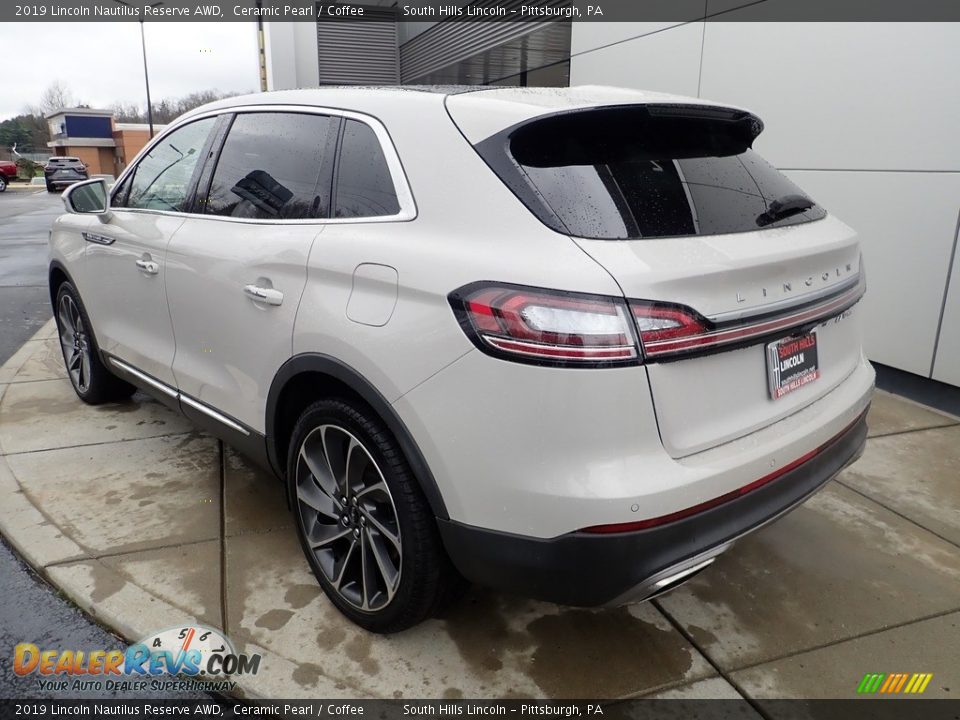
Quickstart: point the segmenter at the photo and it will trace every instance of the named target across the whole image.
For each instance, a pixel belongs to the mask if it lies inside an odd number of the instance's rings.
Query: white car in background
[[[377,633],[401,630],[433,614],[468,581],[569,605],[616,605],[650,598],[690,578],[738,539],[801,503],[861,453],[875,374],[862,353],[858,304],[865,285],[857,236],[750,149],[763,124],[750,112],[692,99],[599,87],[563,88],[320,88],[231,98],[189,112],[157,137],[119,178],[109,197],[101,180],[73,185],[51,235],[50,289],[67,367],[78,396],[89,404],[121,399],[139,387],[190,417],[284,479],[306,558],[331,601],[353,621]]]

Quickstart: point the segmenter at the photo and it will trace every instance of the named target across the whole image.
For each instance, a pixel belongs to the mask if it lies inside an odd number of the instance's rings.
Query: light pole
[[[154,130],[151,99],[150,94],[146,48],[145,43],[144,20],[142,15],[140,19],[141,39],[147,103],[147,113],[149,129],[149,138],[152,139],[154,135]],[[158,2],[148,3],[146,7],[158,7],[165,3],[159,0]],[[112,0],[116,3],[128,7],[131,5],[123,0]]]

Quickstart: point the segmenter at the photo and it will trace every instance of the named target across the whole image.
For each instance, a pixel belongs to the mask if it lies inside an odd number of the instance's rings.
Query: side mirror
[[[84,214],[105,215],[109,209],[109,198],[105,181],[100,178],[79,182],[69,186],[63,194],[62,199],[67,212],[75,214]]]

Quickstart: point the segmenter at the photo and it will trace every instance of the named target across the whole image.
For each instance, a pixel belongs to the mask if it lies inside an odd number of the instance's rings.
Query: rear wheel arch
[[[372,384],[357,371],[333,357],[318,353],[304,353],[289,359],[276,374],[268,394],[265,423],[268,455],[275,472],[283,478],[285,474],[287,451],[294,427],[302,412],[312,403],[319,399],[330,398],[359,401],[368,406],[382,420],[396,440],[435,516],[441,519],[449,518],[439,487],[426,461],[406,426],[386,399]]]

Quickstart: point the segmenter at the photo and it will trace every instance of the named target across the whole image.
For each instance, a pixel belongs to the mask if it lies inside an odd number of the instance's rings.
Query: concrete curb
[[[11,470],[4,453],[0,451],[0,494],[5,500],[0,505],[0,533],[38,574],[88,614],[127,642],[135,642],[156,629],[183,624],[202,624],[199,620],[137,586],[100,562],[63,533],[31,500]],[[51,337],[56,321],[52,319],[31,338],[0,368],[0,378],[13,378],[37,350],[37,344]],[[246,691],[238,681],[238,688],[230,694],[239,698],[263,698],[254,687]],[[280,662],[268,650],[248,646],[249,652],[259,652],[272,662]],[[98,586],[112,586],[120,589],[106,598],[101,598]],[[4,396],[9,380],[0,380],[0,401]]]
[[[44,184],[39,184],[9,183],[6,188],[5,192],[9,192],[13,191],[17,192],[34,191],[38,191],[47,192]]]

